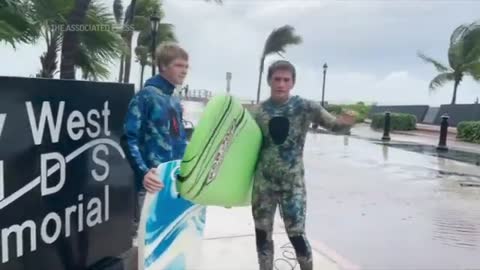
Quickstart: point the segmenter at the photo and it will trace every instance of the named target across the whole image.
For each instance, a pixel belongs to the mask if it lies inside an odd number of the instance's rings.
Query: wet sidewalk
[[[437,148],[439,141],[439,134],[436,132],[427,132],[418,130],[412,131],[395,131],[390,133],[391,140],[387,142],[382,141],[383,130],[372,130],[368,124],[359,124],[354,127],[351,132],[351,137],[368,140],[374,143],[402,149],[428,155],[450,159],[468,163],[475,165],[480,166],[480,144],[464,142],[456,139],[454,134],[449,133],[447,137],[447,143],[448,151],[438,151]]]
[[[334,136],[326,134],[309,134],[305,148],[305,175],[308,191],[307,230],[311,238],[324,242],[330,248],[365,270],[376,269],[428,270],[439,269],[480,269],[480,196],[480,167],[449,159],[422,154],[347,136]]]
[[[416,130],[414,131],[392,131],[390,135],[392,143],[408,143],[428,145],[437,147],[439,140],[439,132],[433,131]],[[476,153],[480,154],[480,144],[476,144],[462,141],[456,139],[456,135],[453,133],[448,133],[447,138],[447,146],[450,149],[461,151]],[[351,133],[353,137],[363,138],[371,140],[381,141],[383,130],[372,130],[368,124],[359,124],[354,126]]]
[[[251,216],[251,207],[240,207],[228,209],[220,207],[207,207],[206,229],[203,244],[201,249],[203,258],[199,263],[198,267],[192,268],[192,270],[258,270],[256,249],[253,220]],[[287,270],[300,269],[295,259],[295,252],[288,239],[282,222],[277,211],[274,227],[274,235],[273,235],[275,250],[274,269],[283,270]],[[321,253],[326,247],[316,243],[312,243],[312,247],[314,252],[314,269],[331,270],[342,269],[336,261],[339,258],[330,258]]]

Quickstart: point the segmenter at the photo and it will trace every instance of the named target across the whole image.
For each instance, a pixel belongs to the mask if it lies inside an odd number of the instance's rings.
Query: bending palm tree
[[[449,81],[454,81],[453,97],[452,95],[451,105],[456,103],[457,91],[459,85],[465,75],[470,75],[475,81],[480,81],[480,25],[476,23],[473,23],[469,25],[462,25],[456,28],[452,34],[450,40],[450,46],[448,52],[449,67],[427,56],[420,52],[418,52],[418,56],[427,63],[432,63],[440,73],[434,78],[432,80],[429,85],[429,90],[434,91],[438,87],[442,86]]]
[[[302,42],[302,38],[294,33],[295,29],[290,25],[286,25],[276,29],[274,29],[267,38],[261,58],[260,65],[258,86],[257,93],[257,104],[259,103],[261,86],[261,81],[264,67],[264,63],[265,59],[268,55],[276,53],[283,57],[281,53],[284,53],[287,46],[292,45],[300,44]]]

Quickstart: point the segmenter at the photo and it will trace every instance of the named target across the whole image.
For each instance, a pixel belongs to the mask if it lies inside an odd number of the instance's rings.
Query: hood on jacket
[[[145,82],[145,86],[153,86],[162,90],[165,94],[170,95],[174,92],[175,86],[175,85],[171,83],[162,76],[159,74],[156,75],[150,78]]]

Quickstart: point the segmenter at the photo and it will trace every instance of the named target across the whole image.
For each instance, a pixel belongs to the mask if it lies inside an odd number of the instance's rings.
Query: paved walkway
[[[390,133],[391,141],[401,143],[412,143],[435,146],[438,145],[439,139],[439,133],[435,132],[417,131],[395,131]],[[480,154],[480,144],[477,144],[465,142],[456,139],[455,134],[449,133],[447,137],[447,147],[456,150],[475,153]],[[351,134],[352,136],[357,137],[375,140],[380,140],[383,134],[383,130],[378,131],[371,129],[368,124],[358,124],[352,129]]]
[[[205,237],[202,249],[202,258],[198,266],[191,270],[258,270],[258,264],[255,245],[254,228],[250,207],[240,207],[228,209],[219,207],[208,207],[207,212]],[[287,270],[300,269],[295,259],[295,252],[289,241],[284,229],[283,223],[278,215],[277,211],[274,228],[275,262],[274,269],[283,270]],[[311,243],[314,250],[314,269],[331,270],[343,269],[340,265],[342,262],[345,268],[354,269],[354,267],[350,267],[344,262],[338,261],[342,258],[330,258],[323,254],[327,248],[319,243]]]
[[[250,207],[223,208],[211,206],[207,208],[206,226],[203,243],[199,249],[201,252],[201,256],[196,267],[187,270],[259,270],[256,251],[253,220]],[[275,263],[274,270],[296,270],[300,269],[295,259],[295,252],[289,241],[285,231],[283,223],[280,218],[277,211],[274,227]],[[325,244],[312,240],[311,244],[314,252],[314,269],[329,270],[338,270],[343,269],[354,270],[358,270],[358,267],[350,263],[345,259],[336,254],[333,250],[329,249]],[[125,254],[125,269],[130,270],[137,270],[136,263],[137,252],[135,246],[130,253]]]

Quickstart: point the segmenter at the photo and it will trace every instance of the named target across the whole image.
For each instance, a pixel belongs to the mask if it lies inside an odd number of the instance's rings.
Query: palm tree
[[[122,36],[127,47],[127,52],[121,55],[120,66],[118,81],[121,82],[129,82],[131,65],[132,37],[134,31],[142,31],[146,29],[150,30],[150,17],[154,12],[162,19],[164,16],[164,12],[160,0],[131,0],[131,2],[128,6],[124,15],[123,10],[123,5],[121,0],[114,0],[114,13],[119,25],[123,17],[123,26]],[[214,2],[218,4],[222,4],[224,0],[203,0],[207,2]],[[140,49],[141,52],[144,49]]]
[[[116,30],[109,29],[106,31],[81,31],[79,37],[79,46],[78,53],[75,59],[75,67],[81,68],[83,75],[83,79],[91,79],[93,80],[106,79],[110,76],[109,64],[113,64],[113,60],[118,59],[122,53],[126,51],[126,47],[120,35]],[[115,20],[107,8],[95,2],[89,8],[86,19],[86,25],[114,25]]]
[[[121,0],[115,0],[114,3],[115,17],[118,23],[123,19],[123,25],[119,25],[122,29],[121,34],[125,44],[127,45],[127,49],[125,53],[121,55],[120,71],[119,76],[119,82],[124,82],[128,83],[130,75],[132,53],[132,39],[134,31],[143,31],[149,27],[150,23],[150,16],[154,13],[159,14],[160,19],[164,17],[164,12],[163,12],[160,0],[132,0],[130,4],[127,8],[124,15]]]
[[[79,39],[80,31],[66,31],[63,37],[61,53],[62,57],[61,65],[60,70],[60,79],[75,79],[75,60],[78,56],[79,50]],[[86,20],[87,14],[91,1],[92,0],[74,0],[74,6],[70,13],[68,17],[68,25],[75,26],[80,25],[84,25]]]
[[[41,68],[38,76],[46,78],[53,78],[57,71],[58,65],[57,57],[61,47],[64,32],[62,28],[66,25],[66,20],[65,18],[68,12],[73,6],[72,1],[66,0],[31,0],[32,16],[33,23],[39,28],[41,38],[45,41],[47,50],[40,56]]]
[[[142,86],[143,82],[144,72],[145,66],[155,64],[151,56],[151,51],[152,37],[151,32],[149,28],[145,28],[138,36],[137,41],[137,46],[135,50],[137,61],[140,65],[141,69],[140,86]],[[173,28],[175,28],[170,24],[160,23],[158,27],[156,38],[155,37],[156,46],[164,42],[172,41],[176,41],[176,39]]]
[[[51,78],[58,72],[58,55],[62,47],[66,30],[76,30],[74,29],[68,29],[67,18],[74,6],[72,0],[30,0],[32,4],[32,19],[40,30],[41,36],[46,43],[47,50],[40,58],[41,64],[40,77]],[[106,78],[109,73],[107,65],[114,59],[118,57],[123,49],[123,42],[119,34],[115,30],[109,29],[103,29],[100,31],[78,31],[78,49],[74,59],[74,66],[82,70],[84,78],[88,77],[93,79]],[[102,6],[98,1],[94,1],[87,10],[86,21],[83,25],[113,25],[114,21],[113,17],[106,7]]]
[[[447,82],[452,81],[454,82],[453,89],[453,94],[451,104],[456,104],[457,90],[464,76],[469,75],[476,81],[480,81],[480,25],[477,22],[461,25],[454,30],[450,38],[450,45],[448,51],[448,55],[449,67],[434,59],[425,55],[421,52],[416,53],[419,57],[426,62],[434,65],[434,66],[440,74],[433,78],[429,84],[429,90],[433,91]]]
[[[264,67],[265,58],[269,55],[276,53],[283,57],[284,56],[280,53],[284,53],[287,46],[292,45],[300,44],[302,42],[302,38],[294,33],[295,31],[294,26],[286,25],[276,29],[271,32],[266,41],[264,47],[260,62],[259,79],[258,83],[257,96],[257,103],[259,103],[261,86],[261,81],[263,73]]]

